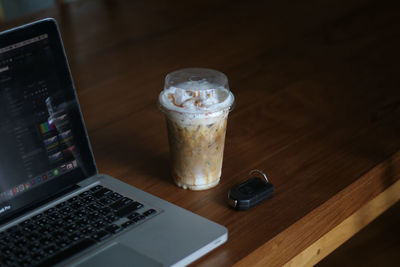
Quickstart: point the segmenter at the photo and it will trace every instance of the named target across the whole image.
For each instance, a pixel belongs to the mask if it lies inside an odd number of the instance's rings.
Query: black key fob
[[[228,194],[228,203],[233,207],[238,210],[247,210],[258,204],[264,200],[273,196],[274,188],[272,184],[268,182],[267,176],[262,172],[258,170],[254,170],[250,172],[250,175],[253,175],[257,173],[262,175],[263,178],[256,177],[252,177],[247,180],[243,183],[236,186],[231,189]]]

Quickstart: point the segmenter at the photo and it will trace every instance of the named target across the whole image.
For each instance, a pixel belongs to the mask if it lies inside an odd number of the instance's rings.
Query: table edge
[[[285,264],[290,267],[294,263],[298,264],[294,266],[308,265],[328,254],[329,250],[325,251],[321,254],[322,249],[318,250],[319,245],[328,237],[332,237],[330,232],[337,234],[336,228],[341,229],[342,225],[346,225],[348,223],[361,218],[365,221],[359,225],[359,229],[353,228],[353,234],[349,233],[348,238],[341,238],[343,243],[354,234],[400,199],[398,192],[400,185],[400,150],[385,160],[374,167],[348,186],[336,194],[331,198],[267,242],[236,263],[234,266],[281,266]],[[369,208],[377,205],[381,205],[380,209],[367,216],[365,212],[370,210]],[[389,194],[391,197],[380,202],[379,199],[384,198]],[[320,257],[315,257],[319,250]],[[315,258],[304,257],[304,254]],[[314,229],[322,229],[319,231],[314,231]],[[337,242],[337,240],[332,240],[332,242]],[[299,237],[299,233],[304,233],[300,236]],[[331,246],[331,250],[335,249]]]

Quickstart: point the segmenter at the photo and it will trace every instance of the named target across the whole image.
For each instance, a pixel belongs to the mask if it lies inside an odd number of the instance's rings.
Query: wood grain
[[[285,267],[298,266],[313,266],[330,254],[341,245],[351,238],[354,235],[392,206],[396,204],[400,199],[400,181],[398,181],[354,213],[307,248],[297,255],[284,265]],[[357,253],[363,254],[362,250]]]
[[[316,241],[399,179],[398,153],[400,146],[400,102],[398,69],[400,40],[399,2],[395,1],[352,0],[344,1],[235,1],[222,0],[170,1],[153,0],[145,1],[111,0],[97,1],[86,0],[74,2],[2,24],[2,29],[47,16],[54,16],[59,23],[99,170],[226,226],[229,230],[229,242],[193,264],[199,266],[227,266],[268,260],[268,265],[282,265]],[[215,188],[201,192],[191,192],[176,188],[169,174],[169,159],[165,120],[156,103],[165,75],[175,69],[192,66],[215,68],[226,73],[237,102],[229,118],[221,183]],[[226,205],[226,196],[229,188],[243,181],[250,170],[255,168],[266,171],[277,192],[273,198],[246,212],[236,212]]]
[[[389,209],[345,243],[316,265],[318,267],[341,266],[364,266],[368,267],[379,266],[397,266],[400,258],[400,239],[398,238],[400,235],[400,230],[398,226],[400,223],[400,202],[398,202]]]
[[[342,224],[346,224],[346,218],[350,221],[349,227],[351,228],[351,223],[355,223],[354,228],[359,230],[369,222],[371,214],[363,214],[362,208],[379,195],[382,180],[386,179],[388,168],[394,171],[396,180],[400,179],[400,168],[392,169],[392,166],[399,166],[400,160],[400,153],[397,153],[388,160],[378,165],[324,203],[286,229],[257,249],[251,254],[240,261],[235,265],[240,266],[282,266],[297,255],[299,259],[293,259],[296,267],[304,263],[314,264],[318,261],[313,262],[313,255],[307,255],[311,257],[301,258],[301,253],[305,250],[311,250],[319,243],[321,239],[326,240],[325,234],[330,236],[329,231],[335,231],[343,229]],[[389,199],[385,199],[385,194],[381,202],[378,199],[378,204],[386,205],[385,209],[379,209],[374,212],[381,212],[391,206],[398,197],[398,185],[394,185],[395,192],[388,195]],[[344,236],[338,236],[333,239],[328,241],[333,242],[340,240]],[[361,214],[351,218],[356,212]],[[345,239],[337,244],[344,243]]]

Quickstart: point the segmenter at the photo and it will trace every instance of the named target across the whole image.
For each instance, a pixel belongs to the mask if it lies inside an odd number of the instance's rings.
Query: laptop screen
[[[87,136],[66,58],[57,27],[54,20],[48,19],[0,34],[0,221],[56,194],[79,181],[93,175],[97,172]]]

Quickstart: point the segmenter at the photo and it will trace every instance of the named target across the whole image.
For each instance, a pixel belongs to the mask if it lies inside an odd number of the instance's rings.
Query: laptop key
[[[128,205],[133,202],[135,202],[131,199],[126,197],[124,197],[122,198],[109,206],[111,208],[114,210],[118,210]]]
[[[122,195],[116,192],[114,192],[108,197],[114,200],[115,201],[123,197],[122,196]]]
[[[73,234],[68,237],[70,241],[71,240],[73,242],[75,242],[80,240],[84,238],[84,235],[82,234],[76,233],[74,234]]]
[[[104,197],[100,199],[99,198],[98,202],[101,203],[101,204],[106,206],[111,204],[115,202],[111,199],[106,197]]]
[[[13,254],[13,252],[11,248],[10,247],[6,247],[4,248],[3,248],[1,252],[3,252],[1,253],[8,256]]]
[[[97,229],[100,229],[106,226],[107,224],[107,223],[101,220],[100,220],[96,222],[92,225],[92,226]]]
[[[50,208],[45,211],[44,210],[44,214],[48,215],[53,213],[57,211],[58,208],[54,207]]]
[[[75,216],[79,218],[83,218],[88,214],[83,210],[77,210],[79,211],[75,212]]]
[[[36,222],[37,227],[38,226],[41,227],[45,226],[50,223],[50,219],[49,221],[47,218],[43,218],[39,220]]]
[[[80,228],[81,228],[89,224],[89,220],[87,218],[83,217],[84,218],[81,218],[77,221],[76,222],[77,226],[78,224]]]
[[[27,242],[25,240],[21,239],[21,240],[16,241],[14,244],[15,247],[24,248],[26,246]]]
[[[81,230],[81,233],[85,235],[89,235],[95,232],[96,230],[94,227],[90,226],[86,226],[85,228]]]
[[[95,244],[95,241],[94,241],[90,239],[86,238],[81,240],[75,244],[69,247],[57,254],[45,260],[38,264],[38,266],[51,266],[61,262],[62,261],[90,247]]]
[[[103,188],[103,186],[101,185],[97,185],[89,190],[91,190],[93,192],[97,191]]]
[[[28,220],[24,220],[24,221],[18,224],[22,227],[24,227],[31,224],[32,222],[32,220],[30,219],[26,219]]]
[[[33,224],[30,224],[26,225],[22,228],[24,232],[29,232],[34,231],[37,227],[36,225],[32,223]]]
[[[138,212],[135,212],[130,215],[126,217],[129,219],[132,219],[140,215]]]
[[[26,237],[27,240],[31,242],[34,242],[40,239],[40,235],[35,232],[31,233],[27,236]]]
[[[14,233],[14,232],[19,230],[19,226],[18,225],[14,225],[16,226],[13,226],[7,229],[6,231],[8,234],[13,233]]]
[[[42,218],[43,216],[43,214],[39,213],[41,214],[38,214],[32,217],[33,220],[38,220]]]
[[[66,201],[71,204],[74,203],[79,200],[79,197],[77,196],[75,196],[71,198]]]
[[[54,231],[51,225],[52,224],[47,224],[43,226],[36,230],[39,232],[40,232],[41,235],[46,235],[50,234]]]
[[[94,201],[96,199],[92,196],[91,195],[87,196],[83,198],[80,200],[82,203],[87,205],[88,204]]]
[[[32,255],[32,259],[37,262],[39,262],[43,260],[45,255],[44,254],[44,253],[40,251],[41,252],[38,252]]]
[[[156,211],[155,209],[150,209],[146,211],[143,213],[143,215],[148,216],[157,212]]]
[[[138,222],[146,218],[146,216],[142,215],[140,215],[132,219],[134,222]]]
[[[18,266],[27,267],[32,266],[32,264],[28,259],[24,259],[19,261],[18,262]]]
[[[136,222],[132,220],[130,220],[125,222],[120,226],[124,228],[130,227],[129,226],[134,224]]]
[[[101,230],[91,235],[91,238],[96,239],[94,240],[100,241],[104,240],[112,236],[111,235],[109,232],[108,232],[104,230]]]
[[[1,238],[2,243],[3,243],[7,244],[11,242],[11,238],[9,236],[5,236]]]
[[[58,251],[57,247],[55,245],[51,245],[47,247],[43,250],[46,254],[51,255],[52,255]]]
[[[65,216],[66,216],[72,213],[74,211],[69,207],[68,206],[66,207],[61,210],[60,211],[61,214]]]
[[[111,215],[107,215],[104,219],[106,222],[111,223],[116,221],[120,218],[118,217],[113,214],[109,214]]]
[[[66,225],[65,224],[62,220],[58,220],[52,223],[51,222],[51,226],[55,229],[62,228]]]
[[[1,262],[3,263],[7,266],[13,266],[15,263],[14,259],[8,258],[7,258],[3,261]]]
[[[99,209],[103,207],[101,204],[93,203],[89,205],[88,208],[93,211],[99,210]]]
[[[103,214],[104,215],[108,215],[110,214],[112,210],[108,207],[104,207],[100,209],[99,208],[99,213]]]
[[[53,241],[49,238],[42,238],[44,239],[40,239],[39,242],[41,244],[44,246],[47,246],[53,243]]]
[[[89,195],[84,198],[84,199],[89,202],[91,202],[95,200],[96,199],[92,196],[94,195]]]
[[[51,220],[55,220],[54,221],[62,218],[62,215],[59,213],[55,213],[57,212],[50,214],[49,213],[48,218],[50,218]]]
[[[78,195],[81,197],[85,197],[90,195],[92,193],[88,190],[86,191],[85,191]]]
[[[105,228],[106,232],[107,231],[114,234],[119,232],[123,230],[122,229],[120,226],[113,224],[110,225]]]
[[[63,217],[65,218],[63,219],[64,223],[69,224],[73,223],[75,220],[75,218],[74,217],[70,215],[70,216]]]
[[[96,221],[99,217],[100,216],[101,216],[99,212],[95,211],[93,212],[92,212],[89,214],[88,214],[86,218],[91,221]]]
[[[21,230],[17,230],[9,234],[9,235],[11,238],[16,240],[17,239],[23,238],[24,236],[23,232]]]
[[[84,207],[84,203],[83,203],[80,201],[75,201],[74,203],[70,204],[70,207],[74,210],[80,209],[83,205]]]
[[[59,239],[63,239],[67,234],[67,232],[66,232],[62,229],[57,231],[53,233],[52,234],[52,238]]]
[[[28,256],[29,255],[28,252],[21,249],[19,250],[14,251],[14,254],[16,258],[21,259],[22,259]]]
[[[57,209],[61,209],[65,207],[67,204],[66,202],[62,202],[60,203],[55,206]]]
[[[141,203],[137,202],[134,202],[116,211],[116,215],[122,217],[123,217],[130,214],[143,206]]]
[[[67,227],[66,226],[66,231],[69,233],[73,233],[78,229],[78,225],[73,223],[71,224]]]
[[[38,243],[32,243],[32,244],[28,246],[28,250],[34,253],[40,251],[42,246]]]
[[[113,192],[109,189],[103,187],[103,188],[99,190],[94,193],[93,194],[94,197],[97,198],[101,198],[107,195],[113,194],[111,193]]]
[[[70,243],[64,240],[60,239],[60,240],[56,242],[57,246],[62,249],[66,248],[69,244]]]

